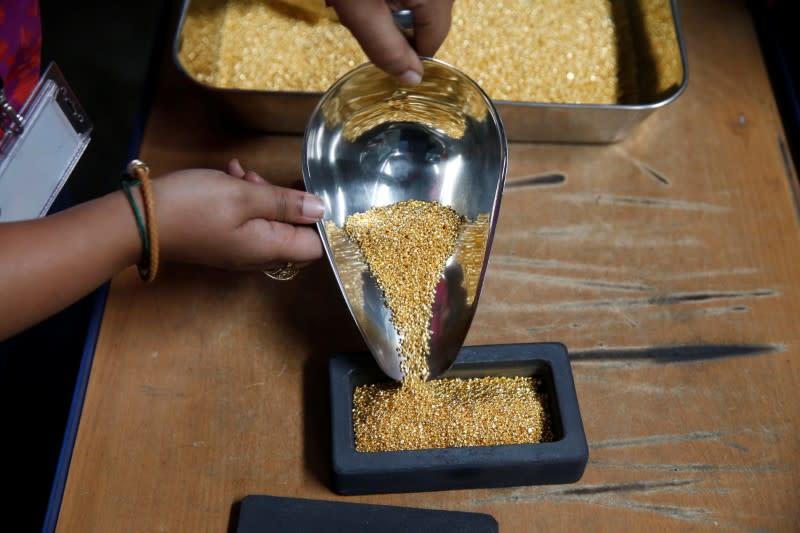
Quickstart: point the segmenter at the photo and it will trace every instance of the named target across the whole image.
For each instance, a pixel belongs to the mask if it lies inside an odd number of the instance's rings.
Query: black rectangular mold
[[[236,533],[293,532],[357,533],[403,533],[411,531],[418,533],[498,533],[498,525],[495,519],[489,514],[366,504],[255,495],[243,498],[239,509]]]
[[[463,348],[453,366],[442,378],[464,378],[494,376],[534,376],[540,379],[548,404],[553,436],[553,441],[534,444],[468,447],[385,452],[357,452],[355,448],[352,413],[353,390],[356,386],[388,380],[368,353],[332,355],[329,363],[332,424],[332,479],[335,492],[345,495],[402,492],[418,492],[457,489],[572,483],[581,479],[588,459],[588,447],[583,427],[567,350],[562,344],[551,343],[476,346]]]

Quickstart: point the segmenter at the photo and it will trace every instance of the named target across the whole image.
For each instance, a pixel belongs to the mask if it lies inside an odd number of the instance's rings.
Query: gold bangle
[[[141,261],[137,266],[141,279],[148,283],[154,281],[158,273],[159,261],[159,248],[158,231],[153,192],[149,168],[146,164],[139,160],[133,160],[128,164],[127,169],[128,174],[139,181],[143,201],[148,240],[148,257],[143,257]]]

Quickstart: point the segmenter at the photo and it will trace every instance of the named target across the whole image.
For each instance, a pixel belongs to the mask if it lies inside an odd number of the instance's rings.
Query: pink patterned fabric
[[[4,91],[7,98],[17,110],[21,108],[38,81],[40,73],[41,35],[40,13],[38,0],[0,0],[0,74],[4,82]]]

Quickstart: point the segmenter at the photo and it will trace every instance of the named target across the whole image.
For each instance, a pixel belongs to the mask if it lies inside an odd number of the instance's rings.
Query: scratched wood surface
[[[616,146],[511,145],[509,179],[483,294],[467,344],[560,341],[569,347],[591,456],[583,481],[574,485],[355,497],[345,500],[492,513],[504,531],[615,531],[631,529],[789,531],[800,529],[800,409],[800,365],[800,238],[792,168],[788,161],[780,123],[751,22],[740,2],[692,0],[681,5],[690,65],[690,88],[675,104],[651,117],[631,138]],[[224,531],[234,502],[250,493],[340,500],[327,486],[329,462],[326,356],[332,351],[364,348],[326,265],[319,263],[291,283],[270,282],[264,276],[171,266],[154,286],[142,287],[131,270],[114,279],[95,359],[59,523],[59,531]],[[276,183],[298,179],[300,138],[236,133],[196,89],[168,74],[160,86],[141,154],[158,173],[190,166],[220,166],[234,154]]]

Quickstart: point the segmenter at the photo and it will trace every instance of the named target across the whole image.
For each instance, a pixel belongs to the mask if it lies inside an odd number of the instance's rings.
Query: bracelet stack
[[[141,238],[143,251],[141,259],[137,266],[141,279],[148,283],[154,281],[157,275],[159,264],[159,257],[158,234],[153,191],[149,173],[149,167],[140,160],[132,160],[127,167],[127,172],[122,179],[122,187],[131,206]],[[134,198],[132,191],[136,186],[140,187],[144,210],[143,216]]]

